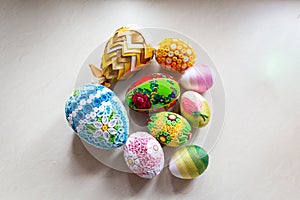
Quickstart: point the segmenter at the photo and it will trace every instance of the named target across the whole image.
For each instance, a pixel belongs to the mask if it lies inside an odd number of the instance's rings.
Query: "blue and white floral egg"
[[[104,86],[96,84],[85,84],[74,91],[67,101],[65,107],[65,113],[68,123],[77,134],[81,138],[90,144],[98,148],[111,149],[122,146],[127,141],[129,130],[129,122],[125,108],[120,100],[113,91]]]

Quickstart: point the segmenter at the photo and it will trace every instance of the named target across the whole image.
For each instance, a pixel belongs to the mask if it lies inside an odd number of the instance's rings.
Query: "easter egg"
[[[157,140],[149,134],[145,132],[137,132],[130,135],[124,147],[124,158],[127,165],[131,171],[141,177],[150,179],[159,174],[163,168],[164,164],[164,154],[161,146]]]
[[[210,68],[206,65],[195,64],[194,66],[186,70],[182,76],[179,81],[180,85],[187,90],[191,90],[195,91],[199,93],[205,92],[207,90],[212,87],[213,83],[212,74]]]
[[[143,77],[138,80],[130,86],[126,93],[126,102],[130,108],[136,111],[142,112],[157,111],[164,111],[170,109],[174,105],[175,105],[177,101],[180,94],[180,88],[178,82],[171,76],[166,74],[160,73],[154,73],[154,74]]]
[[[155,57],[158,63],[164,68],[181,72],[193,66],[195,62],[196,56],[194,49],[187,43],[186,42],[176,38],[167,38],[165,39],[159,43],[159,47],[156,51],[155,53]]]
[[[196,145],[189,145],[187,146],[181,147],[172,157],[169,164],[169,169],[172,174],[173,175],[179,178],[184,179],[191,179],[195,178],[203,173],[206,169],[208,165],[209,161],[209,157],[206,151],[202,148]]]
[[[188,142],[188,141],[191,137],[191,127],[187,120],[178,114],[171,112],[158,112],[160,113],[155,113],[153,114],[149,117],[147,127],[153,137],[155,137],[161,144],[173,147],[176,147],[184,144]]]
[[[129,127],[129,123],[126,111],[121,101],[111,90],[104,86],[96,84],[85,84],[74,91],[67,101],[65,107],[65,113],[67,121],[74,131],[79,137],[97,148],[112,149],[122,146],[126,141],[128,137]]]
[[[121,79],[125,79],[130,77],[134,72],[139,70],[143,66],[151,60],[154,54],[154,48],[147,44],[142,34],[138,32],[138,31],[128,27],[123,27],[118,29],[115,33],[109,40],[106,44],[102,58],[100,69],[93,65],[90,65],[90,67],[94,76],[99,79],[99,83],[110,87],[111,82],[115,82]]]
[[[196,92],[192,91],[187,91],[182,94],[180,104],[181,115],[187,119],[192,127],[196,128],[200,128],[206,125],[210,120],[210,110],[208,102],[207,102],[203,96]]]

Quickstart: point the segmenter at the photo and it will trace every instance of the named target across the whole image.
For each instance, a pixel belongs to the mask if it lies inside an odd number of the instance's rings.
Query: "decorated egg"
[[[147,126],[152,136],[156,138],[161,144],[173,147],[176,147],[184,144],[188,142],[188,141],[191,137],[191,127],[187,120],[178,114],[171,112],[160,112],[158,113],[152,114],[149,118]]]
[[[177,101],[180,94],[180,88],[178,82],[171,76],[166,74],[160,73],[156,73],[151,75],[143,77],[130,86],[126,93],[126,102],[130,108],[136,111],[142,112],[157,111],[163,111],[167,110],[177,103]]]
[[[157,61],[162,67],[180,72],[182,72],[187,69],[193,66],[195,62],[196,56],[194,49],[187,43],[181,40],[182,39],[172,38],[167,38],[165,39],[159,43],[159,47],[156,51],[155,53],[155,57]]]
[[[163,168],[164,164],[164,154],[161,146],[157,140],[149,134],[145,132],[137,132],[130,135],[124,147],[124,158],[127,165],[131,171],[141,177],[150,179],[159,174]]]
[[[204,126],[209,123],[210,117],[210,110],[208,102],[207,102],[203,96],[196,92],[192,91],[187,91],[182,94],[180,104],[181,115],[187,119],[192,127],[196,128],[200,128]]]
[[[186,70],[179,81],[180,85],[184,87],[187,90],[191,90],[195,91],[199,93],[205,92],[207,90],[212,87],[213,83],[212,74],[210,68],[206,65],[195,64],[194,66]]]
[[[68,99],[65,106],[65,113],[68,123],[79,137],[97,148],[112,149],[122,146],[126,141],[128,137],[129,127],[129,123],[126,111],[121,101],[111,90],[104,86],[96,84],[87,84],[78,88]]]
[[[130,77],[134,72],[138,70],[153,58],[154,52],[154,48],[147,44],[142,34],[135,30],[128,27],[122,27],[117,30],[114,35],[110,38],[105,47],[100,68],[98,68],[94,65],[90,65],[90,67],[94,76],[99,79],[99,83],[110,87],[111,82],[115,82],[121,79],[125,79]]]
[[[179,178],[184,179],[192,179],[202,174],[206,169],[209,163],[209,157],[207,153],[204,149],[199,146],[195,145],[190,145],[182,147],[172,156],[172,157],[169,164],[169,169],[172,174],[173,175]]]

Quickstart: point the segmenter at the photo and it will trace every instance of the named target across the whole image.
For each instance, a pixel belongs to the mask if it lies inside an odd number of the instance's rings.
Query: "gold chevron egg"
[[[154,49],[151,45],[147,44],[142,34],[135,30],[128,27],[123,27],[118,29],[115,33],[109,40],[106,44],[102,58],[100,69],[93,65],[90,65],[90,67],[94,76],[99,79],[99,83],[108,86],[113,82],[124,79],[128,78],[136,71],[140,69],[153,58],[154,53]]]

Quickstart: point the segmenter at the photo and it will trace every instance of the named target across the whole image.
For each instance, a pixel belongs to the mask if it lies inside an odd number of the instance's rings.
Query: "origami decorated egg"
[[[211,71],[207,65],[203,65],[195,64],[194,66],[186,70],[183,75],[179,81],[180,85],[184,87],[187,90],[192,90],[200,93],[204,92],[210,88],[212,87],[213,83],[212,75]]]
[[[171,112],[161,112],[153,114],[149,117],[149,118],[147,127],[154,138],[155,137],[161,144],[173,147],[175,147],[179,146],[188,142],[188,141],[191,137],[191,127],[187,120],[181,116],[175,113]]]
[[[124,147],[124,158],[126,163],[130,170],[136,174],[141,177],[150,179],[159,174],[163,168],[164,164],[164,154],[161,146],[156,139],[149,134],[145,132],[137,132],[130,135]]]
[[[159,48],[156,50],[155,55],[157,61],[162,67],[180,72],[182,72],[187,69],[193,66],[195,62],[196,55],[194,49],[188,44],[180,39],[172,38],[167,38],[165,39],[159,43]]]
[[[209,123],[210,117],[210,110],[208,102],[205,100],[203,96],[196,92],[192,91],[187,91],[182,94],[180,104],[181,115],[187,119],[193,128],[200,128],[204,126]]]
[[[165,74],[160,73],[156,73],[151,75],[140,78],[139,80],[130,86],[126,93],[126,102],[131,109],[141,112],[158,111],[163,111],[167,110],[171,107],[176,104],[177,101],[180,94],[180,88],[178,83],[172,76]]]
[[[115,82],[121,79],[125,79],[130,77],[134,72],[138,70],[153,58],[154,52],[154,48],[147,44],[142,34],[135,30],[128,27],[122,27],[117,30],[114,35],[110,38],[105,47],[100,68],[95,67],[94,65],[90,65],[90,67],[94,76],[99,79],[99,83],[104,85],[109,86],[111,82]]]
[[[196,177],[202,174],[206,169],[208,165],[209,161],[209,157],[206,151],[202,148],[196,145],[190,145],[182,147],[172,156],[172,157],[169,164],[169,169],[173,175],[179,178],[184,179],[191,179]]]
[[[87,84],[78,88],[68,99],[65,106],[65,113],[68,123],[81,139],[98,148],[110,149],[122,146],[126,141],[128,137],[129,127],[129,123],[126,111],[123,105],[119,99],[111,90],[104,86],[95,84]]]

